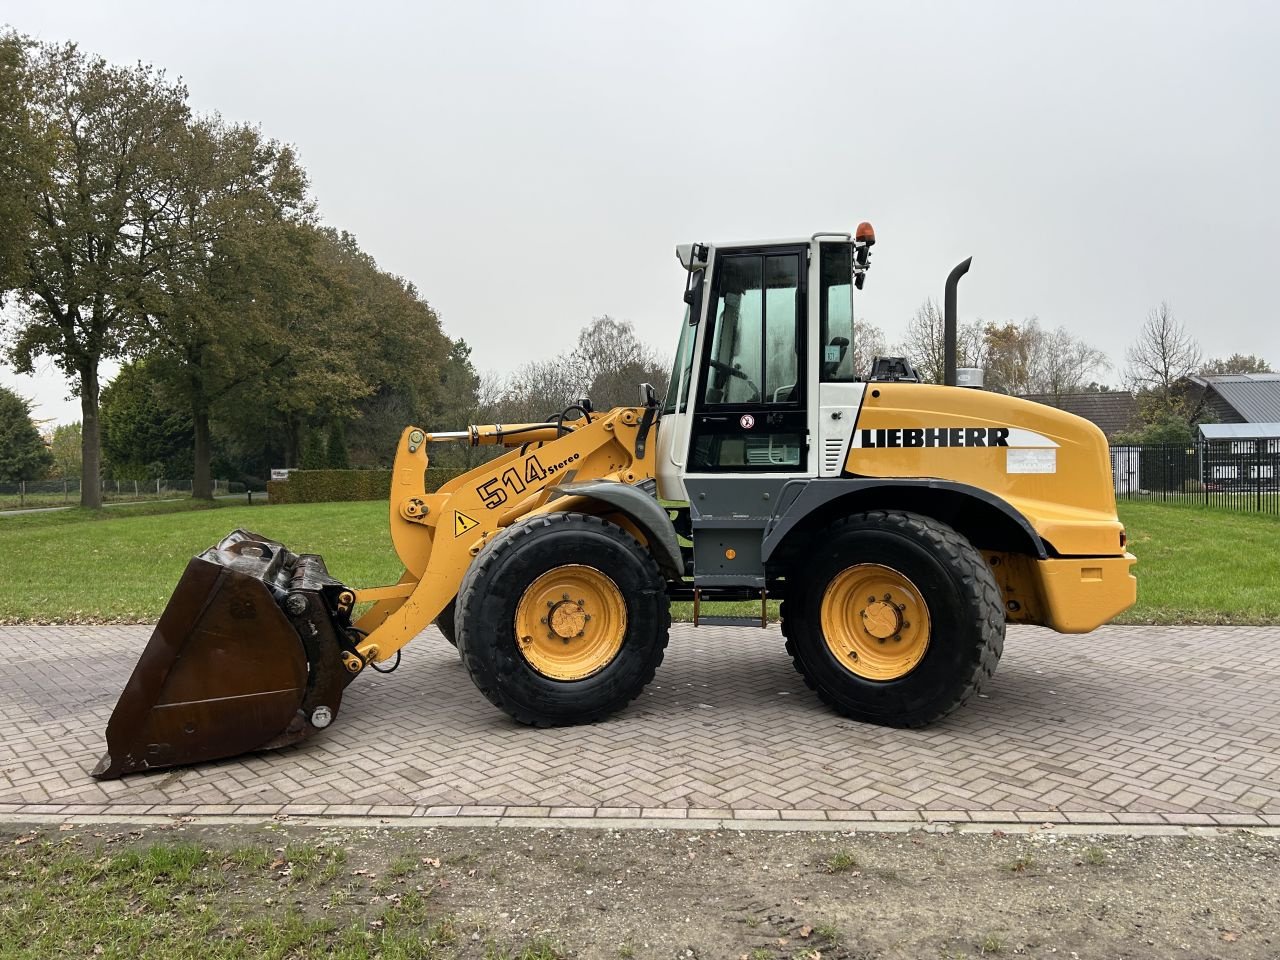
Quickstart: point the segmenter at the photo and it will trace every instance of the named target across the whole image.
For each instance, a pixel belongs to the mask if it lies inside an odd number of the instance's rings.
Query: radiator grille
[[[837,436],[824,438],[822,454],[822,473],[827,476],[840,474],[843,464],[843,457],[845,445],[845,438]]]

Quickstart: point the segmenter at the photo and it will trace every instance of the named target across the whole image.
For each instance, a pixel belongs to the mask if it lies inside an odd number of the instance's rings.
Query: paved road
[[[1110,627],[1086,637],[1064,637],[1034,628],[1011,628],[1004,659],[987,696],[926,731],[891,730],[851,722],[823,708],[793,672],[776,627],[763,631],[677,626],[658,678],[629,710],[604,724],[552,730],[522,729],[490,706],[472,686],[454,652],[433,629],[407,648],[403,667],[392,676],[364,675],[351,685],[336,726],[304,745],[247,758],[99,783],[87,775],[103,747],[102,729],[150,627],[0,627],[8,664],[0,683],[0,813],[462,815],[857,820],[917,820],[1280,825],[1280,628]]]

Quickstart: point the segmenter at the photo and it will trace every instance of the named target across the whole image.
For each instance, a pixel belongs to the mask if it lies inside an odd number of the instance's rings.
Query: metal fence
[[[1188,446],[1177,444],[1155,444],[1111,447],[1111,463],[1117,499],[1205,505],[1235,510],[1280,514],[1280,439],[1230,439],[1198,442]]]
[[[79,478],[68,478],[34,481],[0,482],[0,510],[35,508],[78,504],[81,496],[81,482]],[[192,479],[174,479],[157,478],[146,480],[102,480],[103,502],[121,502],[150,501],[190,497],[192,493]],[[245,493],[245,484],[224,480],[214,480],[214,496]]]

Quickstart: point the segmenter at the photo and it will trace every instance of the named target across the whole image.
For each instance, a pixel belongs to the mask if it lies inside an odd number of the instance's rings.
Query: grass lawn
[[[0,622],[19,620],[42,622],[118,621],[127,622],[155,620],[160,614],[190,557],[239,526],[278,540],[295,551],[322,554],[335,576],[357,586],[395,583],[401,570],[389,540],[387,508],[383,502],[256,506],[237,500],[213,505],[188,501],[113,508],[102,513],[74,510],[0,518]]]
[[[401,573],[389,540],[386,504],[382,502],[255,506],[236,501],[207,505],[189,501],[120,507],[99,514],[78,510],[0,518],[0,622],[148,621],[157,618],[189,558],[238,526],[278,539],[295,551],[322,554],[334,576],[356,587],[393,583]],[[1123,503],[1120,510],[1138,559],[1139,603],[1120,620],[1127,623],[1280,623],[1280,517],[1202,507]],[[676,604],[673,613],[678,620],[690,617],[689,604]],[[733,612],[751,615],[759,607],[742,603]]]
[[[1139,603],[1118,620],[1125,623],[1280,623],[1280,516],[1232,511],[1202,506],[1165,506],[1157,504],[1122,502],[1119,509],[1129,537],[1129,550],[1139,558],[1135,570],[1139,583]]]

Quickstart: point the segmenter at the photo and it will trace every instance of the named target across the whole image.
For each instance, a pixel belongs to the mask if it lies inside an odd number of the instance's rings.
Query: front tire
[[[969,700],[993,674],[1003,647],[1005,621],[1000,591],[981,553],[952,528],[931,518],[902,511],[872,511],[847,518],[827,531],[803,578],[788,576],[794,585],[782,610],[782,626],[795,667],[824,701],[853,719],[889,726],[922,727],[948,714]]]
[[[669,604],[664,581],[653,557],[628,532],[595,516],[572,513],[553,513],[518,522],[489,541],[469,567],[460,587],[456,609],[457,646],[471,679],[486,697],[520,723],[540,726],[595,722],[623,708],[652,680],[668,642]]]
[[[441,612],[434,621],[435,625],[450,644],[457,647],[456,630],[456,597]]]

